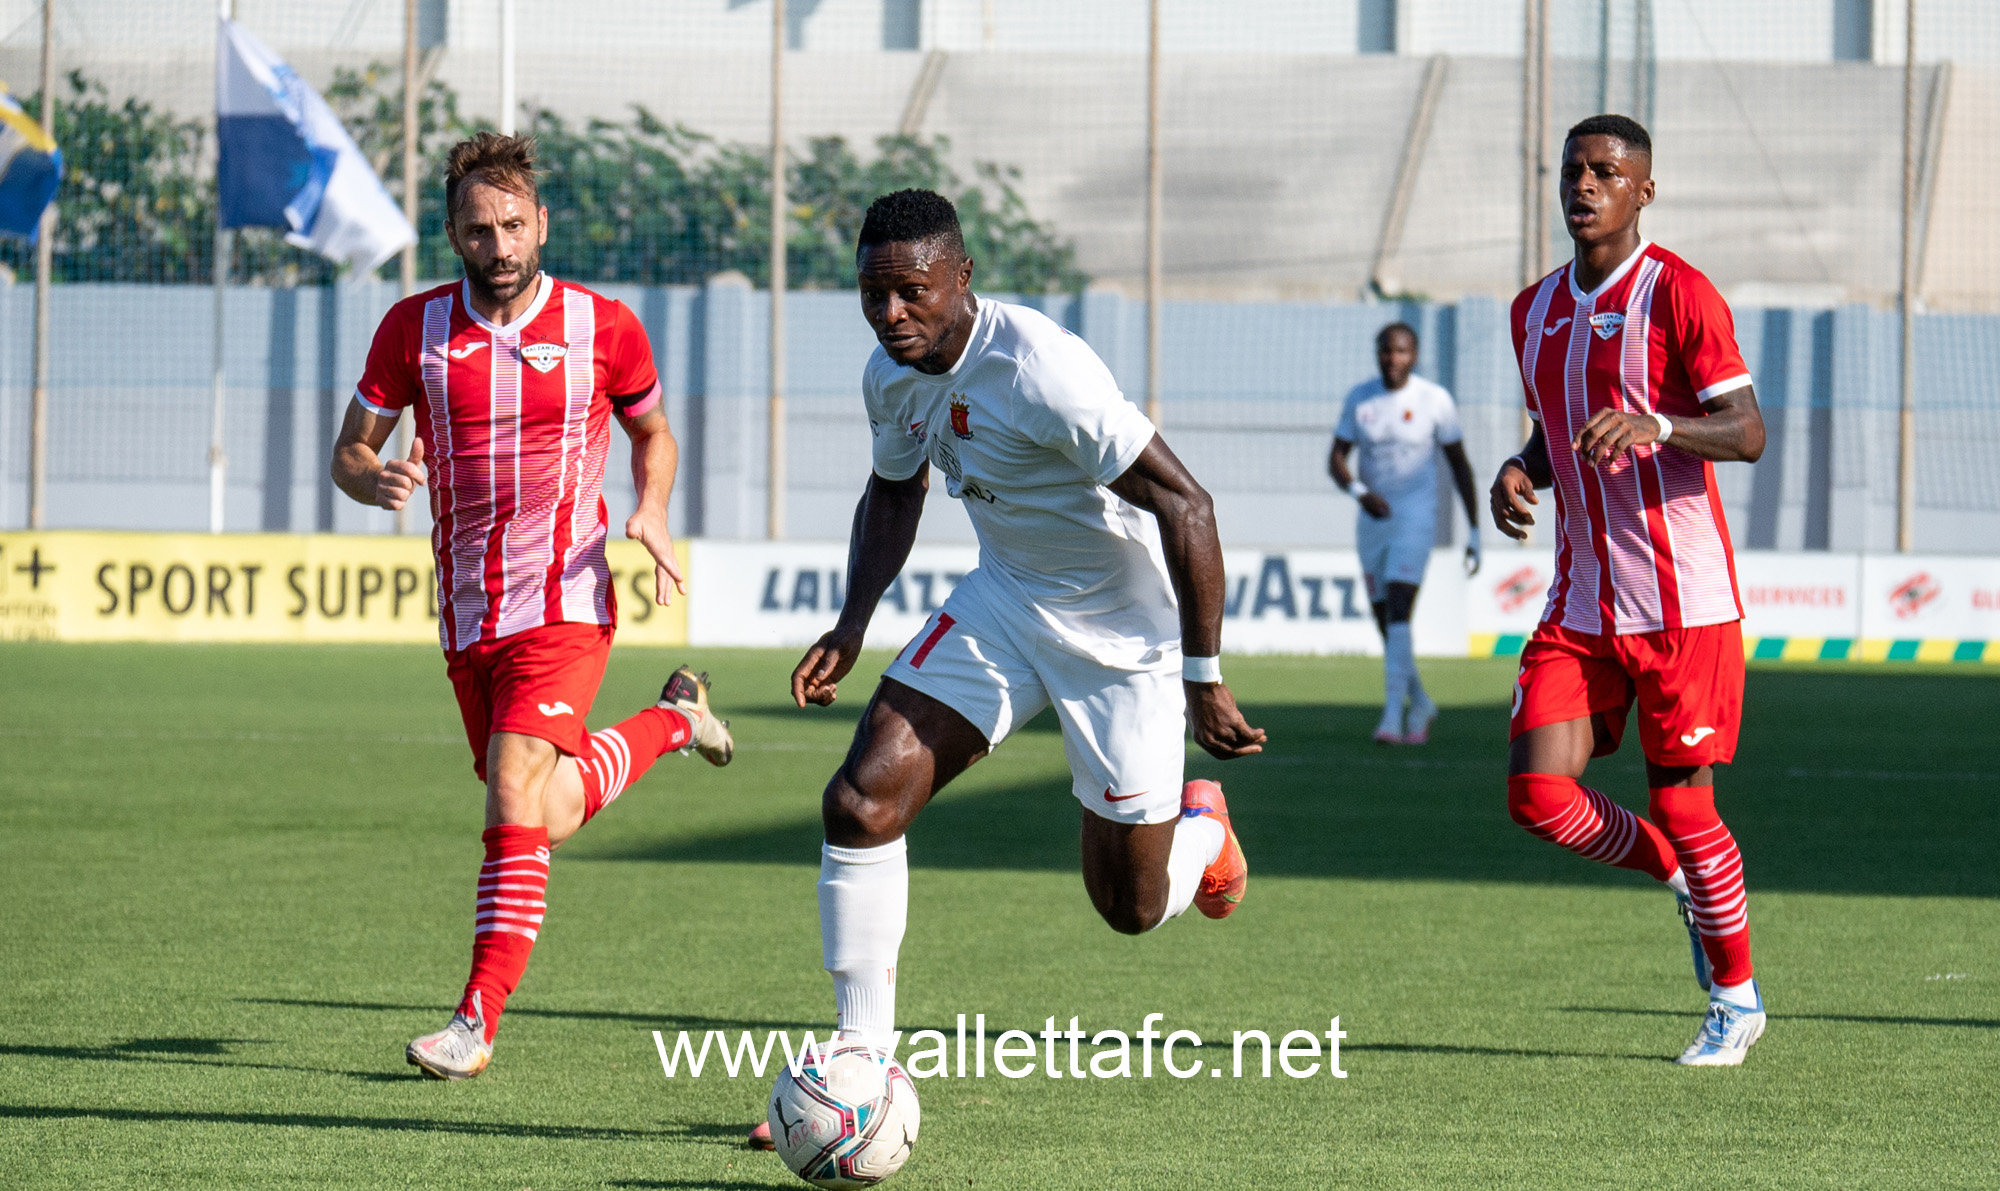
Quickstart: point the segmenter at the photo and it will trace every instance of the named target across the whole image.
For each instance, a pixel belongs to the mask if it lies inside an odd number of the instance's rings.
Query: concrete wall
[[[1345,389],[1372,373],[1371,337],[1386,321],[1411,320],[1425,340],[1419,370],[1456,392],[1480,488],[1520,440],[1519,390],[1502,302],[1474,297],[1455,304],[1170,303],[1164,313],[1164,435],[1217,498],[1226,543],[1241,546],[1343,546],[1352,543],[1354,507],[1323,475],[1331,427]],[[213,296],[208,288],[75,285],[55,288],[48,520],[56,528],[201,529],[206,523]],[[1896,316],[1853,305],[1829,310],[1738,309],[1738,334],[1765,409],[1771,442],[1763,463],[1717,467],[1734,536],[1742,549],[1882,551],[1895,547],[1898,343]],[[366,282],[323,289],[237,289],[228,294],[227,523],[231,530],[387,532],[390,515],[351,503],[326,480],[327,452],[391,288]],[[605,287],[637,312],[650,333],[683,455],[672,515],[675,532],[723,538],[761,538],[765,524],[767,295],[721,277],[704,287]],[[1922,551],[2000,554],[2000,316],[1926,315],[1918,317],[1917,546]],[[870,464],[857,380],[874,343],[850,293],[801,291],[788,298],[788,530],[795,539],[843,539]],[[0,527],[25,524],[32,289],[0,285]],[[1143,307],[1108,291],[1036,299],[1045,311],[1089,340],[1135,400],[1146,392]],[[969,541],[965,514],[940,494],[923,528],[929,542]],[[618,525],[632,503],[623,438],[617,434],[606,490]],[[1441,541],[1461,540],[1465,524],[1454,497]]]

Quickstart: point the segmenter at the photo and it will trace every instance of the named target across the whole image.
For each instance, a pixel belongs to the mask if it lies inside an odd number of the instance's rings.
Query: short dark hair
[[[518,195],[539,206],[537,172],[535,165],[536,144],[532,136],[504,136],[489,132],[482,132],[454,145],[448,152],[446,174],[446,219],[455,216],[458,198],[464,183],[473,182],[491,185]]]
[[[1565,137],[1565,144],[1580,137],[1601,135],[1615,138],[1625,143],[1629,148],[1650,158],[1652,154],[1652,142],[1646,129],[1636,121],[1626,116],[1615,114],[1600,114],[1586,118],[1569,129]]]
[[[1391,334],[1400,332],[1408,335],[1412,342],[1413,346],[1420,346],[1420,338],[1415,328],[1406,322],[1396,321],[1383,327],[1378,331],[1375,340],[1378,350]]]
[[[871,245],[938,241],[963,259],[965,252],[962,230],[954,205],[942,195],[926,189],[903,189],[874,199],[866,213],[858,236],[857,253]]]

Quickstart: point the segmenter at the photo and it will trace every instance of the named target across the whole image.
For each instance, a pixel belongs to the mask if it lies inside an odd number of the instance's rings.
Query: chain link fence
[[[1775,432],[1768,481],[1736,468],[1725,482],[1740,537],[1761,517],[1774,545],[1883,549],[1894,542],[1900,294],[1913,294],[1917,544],[1926,549],[1993,549],[2000,490],[1985,462],[2000,432],[2000,9],[1979,0],[1919,0],[1913,29],[1899,0],[1158,0],[789,0],[783,24],[790,286],[843,291],[861,211],[885,189],[929,185],[960,201],[984,292],[1028,295],[1093,342],[1132,395],[1156,391],[1169,440],[1265,541],[1284,502],[1339,541],[1351,516],[1322,473],[1329,430],[1345,388],[1372,373],[1372,331],[1400,317],[1424,330],[1424,370],[1457,391],[1482,470],[1513,450],[1519,427],[1501,304],[1568,253],[1554,201],[1554,161],[1567,125],[1600,109],[1631,113],[1654,131],[1659,195],[1644,230],[1710,274],[1735,307]],[[421,0],[417,7],[422,183],[418,277],[457,273],[441,229],[441,154],[461,135],[500,123],[502,5],[514,8],[516,125],[540,140],[553,227],[544,263],[556,275],[609,289],[703,287],[734,273],[760,288],[770,276],[771,0]],[[54,0],[55,134],[67,161],[55,238],[50,513],[58,524],[117,523],[117,499],[84,496],[89,485],[169,486],[200,478],[213,341],[215,8],[128,0]],[[229,448],[232,485],[292,484],[290,527],[333,527],[313,469],[378,312],[397,295],[395,261],[373,278],[351,277],[265,231],[243,232],[230,259]],[[394,0],[237,0],[235,17],[327,95],[394,195],[402,193],[404,5]],[[788,332],[790,499],[817,502],[857,486],[866,441],[855,389],[868,337],[850,305],[801,303]],[[0,244],[15,283],[0,328],[0,521],[21,521],[31,246]],[[42,5],[0,2],[0,78],[38,114]],[[684,351],[679,414],[715,426],[713,352],[697,310]],[[1159,376],[1148,377],[1149,230],[1158,241]],[[143,353],[106,338],[103,317],[134,318]],[[1157,146],[1161,219],[1148,225],[1149,145]],[[270,524],[269,492],[232,496]],[[304,395],[281,417],[270,394],[286,385]],[[1147,102],[1156,10],[1158,106]],[[760,485],[754,449],[739,478]]]

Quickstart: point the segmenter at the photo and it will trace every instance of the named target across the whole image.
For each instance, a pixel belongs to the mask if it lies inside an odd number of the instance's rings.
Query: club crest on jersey
[[[544,375],[551,371],[566,357],[567,349],[564,345],[553,343],[536,343],[522,346],[519,350],[522,358]]]
[[[950,423],[953,433],[962,440],[970,440],[973,436],[969,423],[969,401],[963,394],[954,394],[950,401]]]
[[[1608,340],[1619,332],[1624,326],[1625,316],[1617,311],[1591,315],[1589,324],[1600,339]]]

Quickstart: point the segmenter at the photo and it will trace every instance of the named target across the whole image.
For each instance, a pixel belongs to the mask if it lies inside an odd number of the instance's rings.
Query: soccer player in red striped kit
[[[464,279],[402,300],[383,319],[333,453],[333,479],[354,500],[398,510],[424,485],[432,494],[441,644],[486,798],[485,858],[478,875],[471,975],[448,1027],[410,1043],[406,1059],[436,1079],[467,1079],[486,1069],[506,997],[517,987],[544,919],[550,853],[670,750],[691,748],[715,765],[727,764],[734,749],[726,724],[708,710],[706,677],[681,666],[654,705],[597,734],[584,727],[612,645],[617,610],[605,550],[609,514],[600,492],[614,417],[630,438],[637,507],[624,529],[653,555],[658,604],[685,590],[667,528],[667,505],[678,458],[646,335],[627,307],[540,271],[549,213],[539,204],[532,140],[484,133],[451,149],[446,176],[446,231],[464,266]],[[412,407],[417,432],[409,459],[383,461],[378,455],[403,409]]]
[[[1540,625],[1524,649],[1514,697],[1508,787],[1510,813],[1527,831],[1595,860],[1641,871],[1673,887],[1690,935],[1697,982],[1711,995],[1708,1012],[1681,1065],[1736,1066],[1765,1029],[1766,1017],[1751,962],[1742,859],[1713,802],[1713,766],[1733,759],[1741,711],[1744,662],[1732,549],[1711,464],[1759,459],[1766,437],[1749,375],[1737,345],[1730,311],[1706,276],[1639,235],[1639,214],[1654,198],[1649,135],[1628,117],[1605,115],[1581,121],[1566,136],[1559,189],[1574,259],[1518,295],[1511,308],[1511,328],[1534,430],[1523,452],[1505,461],[1491,491],[1492,515],[1503,534],[1524,539],[1537,488],[1554,488],[1557,577]],[[1650,789],[1649,822],[1578,781],[1590,759],[1616,750],[1635,700]]]

